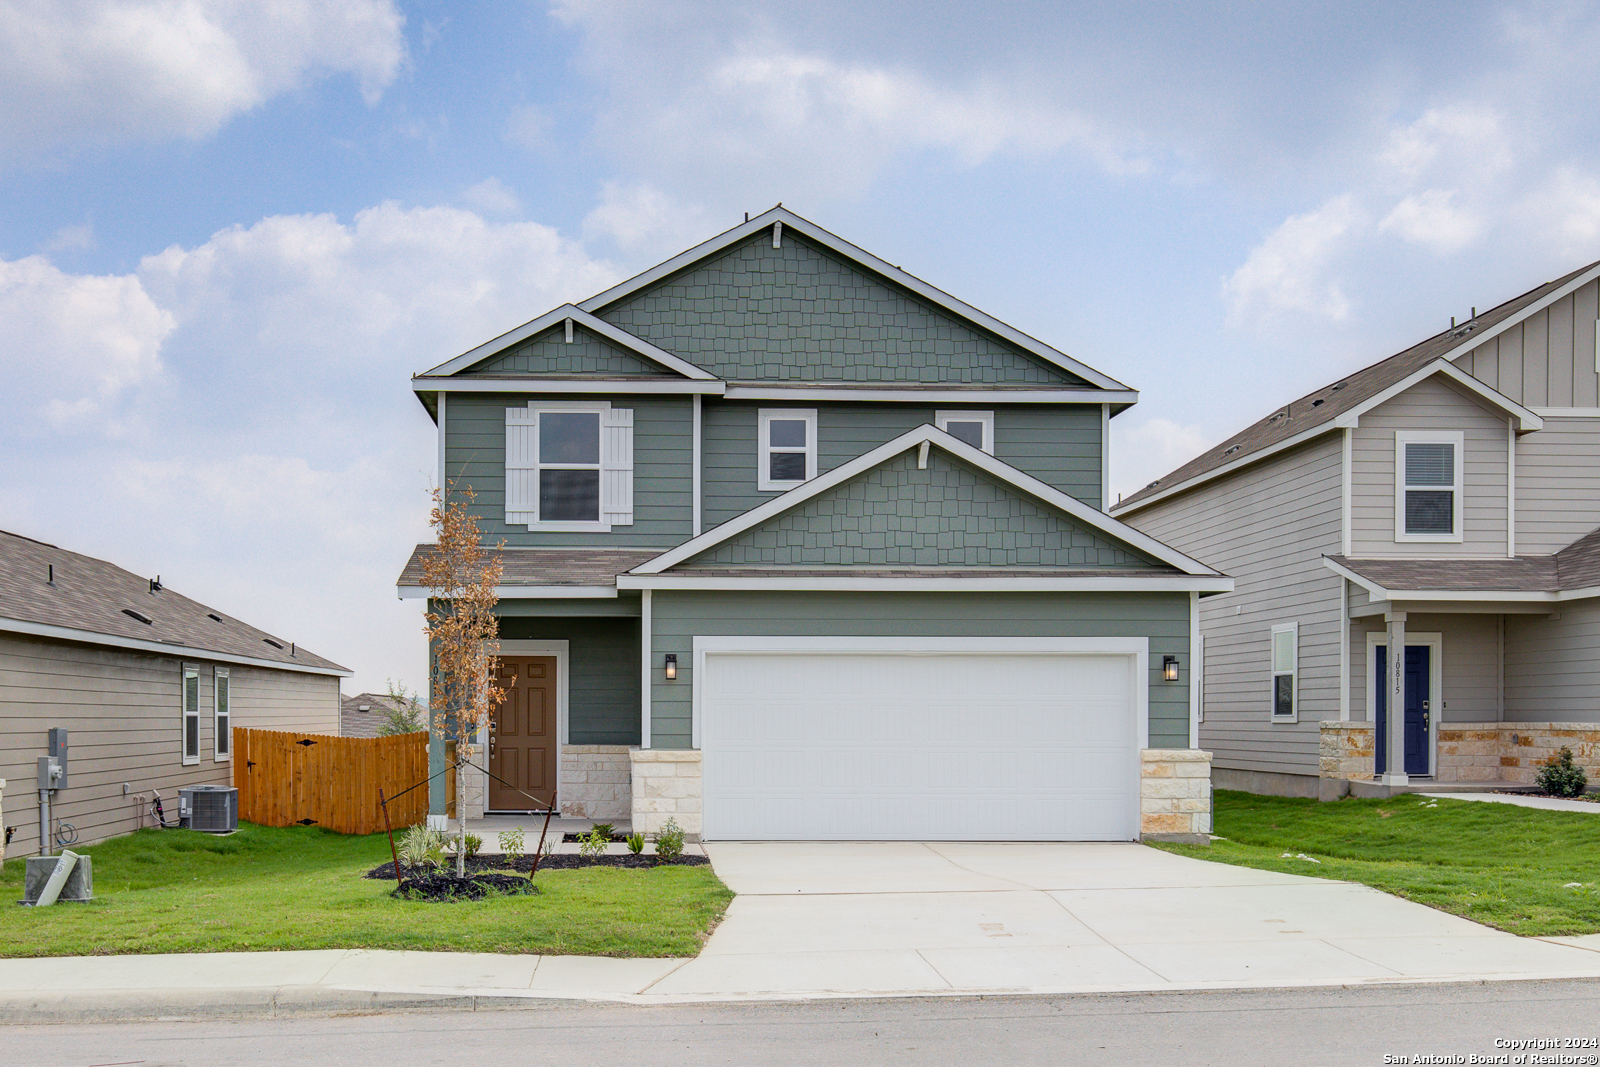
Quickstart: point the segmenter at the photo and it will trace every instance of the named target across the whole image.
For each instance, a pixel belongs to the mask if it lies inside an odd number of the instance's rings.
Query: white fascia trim
[[[1206,594],[1233,592],[1234,580],[1229,576],[1187,575],[1136,577],[1099,576],[1051,577],[867,577],[855,575],[748,576],[625,574],[617,576],[620,590],[747,590],[951,592],[1195,592]]]
[[[713,529],[631,570],[632,575],[660,573],[843,483],[926,441],[963,461],[1043,501],[1092,528],[1120,540],[1190,575],[1220,576],[1218,572],[1138,530],[985,453],[926,423]]]
[[[591,312],[620,300],[686,267],[772,227],[775,221],[812,241],[883,276],[946,311],[973,322],[1043,360],[1075,374],[1104,389],[1125,390],[1127,386],[971,306],[783,208],[776,207],[613,287],[581,302],[577,307]]]
[[[1600,418],[1600,407],[1536,407],[1531,409],[1542,418]]]
[[[1452,361],[1504,332],[1577,290],[1600,276],[1600,264],[1513,315],[1481,334],[1470,334],[1440,357]]]
[[[1543,428],[1543,419],[1532,409],[1526,408],[1467,374],[1441,357],[1329,422],[1318,425],[1275,444],[1243,455],[1229,463],[1209,470],[1151,496],[1125,506],[1113,506],[1113,511],[1129,515],[1200,485],[1225,476],[1236,470],[1307,442],[1325,433],[1357,426],[1361,415],[1434,374],[1442,373],[1518,420],[1518,432],[1528,432]]]
[[[689,394],[724,395],[725,385],[721,382],[648,379],[636,382],[616,379],[594,380],[567,378],[555,379],[533,378],[470,378],[418,377],[412,379],[412,389],[419,394],[480,392],[532,394],[557,393],[622,394]]]
[[[1336,574],[1357,584],[1367,591],[1371,599],[1380,601],[1389,600],[1389,592],[1386,588],[1348,568],[1337,563],[1327,556],[1323,556],[1322,561],[1325,566]]]
[[[178,658],[188,657],[208,661],[350,678],[354,672],[341,668],[329,668],[287,663],[227,653],[190,646],[104,634],[86,630],[5,618],[0,618],[0,631],[25,634],[103,646],[157,653]]]
[[[716,380],[714,375],[649,342],[600,319],[584,309],[569,303],[559,307],[426,372],[421,376],[449,376],[464,370],[510,346],[546,330],[569,318],[607,340],[689,378],[699,380]]]
[[[1426,590],[1390,590],[1324,556],[1323,563],[1335,573],[1347,578],[1366,589],[1372,601],[1387,601],[1397,605],[1421,601],[1454,602],[1548,603],[1594,598],[1600,595],[1600,587],[1588,587],[1555,591],[1543,590],[1522,591]]]
[[[1335,426],[1355,428],[1358,424],[1360,416],[1436,374],[1443,374],[1464,388],[1518,420],[1518,432],[1529,432],[1543,428],[1543,419],[1531,409],[1525,407],[1461,370],[1441,356],[1399,381],[1338,416],[1334,421]]]
[[[1128,390],[1115,391],[1072,389],[1035,390],[979,390],[904,388],[852,388],[823,385],[785,386],[771,385],[729,384],[724,395],[728,400],[831,401],[889,402],[929,404],[979,404],[1034,403],[1131,405],[1138,402],[1139,392]]]
[[[1131,503],[1113,505],[1112,511],[1125,514],[1136,512],[1205,483],[1228,475],[1241,468],[1266,459],[1278,453],[1297,447],[1338,428],[1334,423],[1330,422],[1316,426],[1277,443],[1247,454],[1224,465],[1207,471],[1143,499]]]
[[[618,594],[615,586],[500,586],[495,589],[497,599],[563,599],[616,598]],[[398,599],[429,599],[433,597],[433,591],[427,587],[409,586],[397,586]]]

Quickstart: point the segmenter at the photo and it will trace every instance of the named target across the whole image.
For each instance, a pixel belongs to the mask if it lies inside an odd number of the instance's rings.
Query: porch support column
[[[1405,706],[1404,702],[1405,630],[1406,612],[1392,610],[1385,613],[1388,623],[1388,648],[1386,677],[1383,681],[1386,686],[1386,729],[1385,734],[1386,770],[1382,779],[1382,785],[1408,785],[1408,776],[1405,771]]]
[[[653,637],[652,632],[652,589],[643,589],[641,593],[641,730],[640,748],[650,749],[652,744]]]

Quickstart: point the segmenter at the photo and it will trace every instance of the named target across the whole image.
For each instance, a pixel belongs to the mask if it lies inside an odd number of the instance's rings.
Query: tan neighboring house
[[[1600,776],[1600,268],[1594,263],[1467,320],[1419,344],[1302,396],[1112,507],[1114,516],[1234,577],[1234,592],[1200,600],[1202,674],[1199,743],[1213,753],[1217,787],[1325,797],[1396,787],[1433,783],[1531,783],[1541,760],[1568,744],[1594,778]]]
[[[336,734],[339,729],[339,686],[348,669],[113,564],[18,535],[0,532],[0,779],[6,780],[3,823],[16,828],[7,852],[12,855],[38,851],[39,825],[36,760],[47,752],[47,731],[54,726],[69,729],[68,786],[54,794],[53,818],[76,829],[78,843],[87,844],[149,825],[150,798],[159,790],[170,822],[178,816],[178,788],[201,784],[232,784],[231,726]]]

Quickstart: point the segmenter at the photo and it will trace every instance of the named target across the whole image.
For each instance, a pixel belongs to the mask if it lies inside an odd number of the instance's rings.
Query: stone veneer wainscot
[[[1600,776],[1600,727],[1592,723],[1528,722],[1444,723],[1439,728],[1435,782],[1501,782],[1533,786],[1540,765],[1567,745],[1593,781]],[[1373,776],[1373,727],[1371,723],[1322,721],[1319,742],[1320,776],[1325,779],[1370,780]]]
[[[1210,776],[1212,753],[1197,749],[1143,749],[1141,754],[1140,811],[1140,840],[1209,845],[1212,826],[1212,797]]]
[[[632,789],[631,829],[647,835],[659,833],[668,819],[675,819],[688,840],[699,840],[702,829],[702,775],[701,752],[696,750],[630,748],[628,754],[631,763]]]

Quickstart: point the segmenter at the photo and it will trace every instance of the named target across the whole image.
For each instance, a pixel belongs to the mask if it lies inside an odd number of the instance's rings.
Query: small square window
[[[936,411],[935,426],[966,444],[992,455],[994,451],[994,416],[992,411],[954,410]]]
[[[1396,541],[1462,541],[1462,505],[1461,454],[1464,435],[1460,433],[1401,432],[1396,432]]]
[[[765,491],[782,491],[796,487],[815,476],[817,448],[816,433],[816,411],[808,409],[762,409],[758,417],[759,448],[758,489]]]

